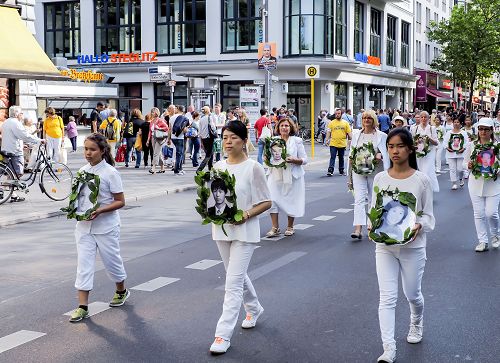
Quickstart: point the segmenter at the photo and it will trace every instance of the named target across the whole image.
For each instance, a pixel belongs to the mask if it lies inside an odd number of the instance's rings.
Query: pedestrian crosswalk
[[[35,331],[21,330],[19,331],[4,337],[0,338],[0,353],[2,353],[9,350],[39,338],[46,335],[45,333],[37,332]]]
[[[136,290],[141,291],[152,292],[163,287],[171,284],[180,280],[179,278],[162,277],[158,277],[149,281],[133,287],[132,286],[131,290]]]
[[[110,309],[109,303],[102,302],[96,301],[98,302],[93,302],[88,305],[89,318],[90,317],[96,315]],[[74,310],[75,309],[73,309],[69,311],[63,314],[63,315],[67,316],[71,316],[71,315]]]
[[[313,220],[320,221],[327,221],[335,218],[335,216],[327,215],[323,215],[313,218]]]
[[[205,270],[221,263],[223,262],[220,260],[213,260],[205,259],[203,260],[202,260],[187,266],[184,268],[190,269],[201,270]]]

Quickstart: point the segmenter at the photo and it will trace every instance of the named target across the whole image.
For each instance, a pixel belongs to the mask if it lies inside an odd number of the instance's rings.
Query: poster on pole
[[[273,70],[277,68],[277,50],[275,42],[266,42],[264,43],[259,43],[258,48],[258,69],[269,70]]]
[[[261,101],[261,86],[245,86],[240,88],[240,108],[244,108],[252,124],[260,117]]]

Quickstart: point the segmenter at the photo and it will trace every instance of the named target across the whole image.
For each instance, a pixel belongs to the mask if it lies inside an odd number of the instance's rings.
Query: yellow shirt
[[[110,142],[116,142],[120,139],[121,125],[121,121],[115,118],[109,117],[103,121],[100,126],[100,129],[105,130],[108,125],[108,123],[113,123],[113,128],[115,132],[115,139],[109,140],[107,141]]]
[[[327,127],[331,131],[330,138],[330,145],[339,148],[347,148],[347,134],[351,132],[350,126],[348,122],[344,120],[338,120],[334,119],[329,123]]]
[[[62,118],[59,116],[53,116],[45,119],[43,125],[43,129],[47,136],[54,138],[61,138],[63,134],[64,126]]]

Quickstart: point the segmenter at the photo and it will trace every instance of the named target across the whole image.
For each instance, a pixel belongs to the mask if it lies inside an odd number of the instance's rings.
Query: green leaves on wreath
[[[471,171],[476,179],[482,177],[486,180],[490,179],[496,181],[498,173],[500,169],[499,156],[499,145],[492,142],[485,144],[480,144],[478,140],[473,143],[474,146],[471,155],[472,169]],[[493,164],[490,169],[490,172],[485,172],[481,170],[481,164],[478,159],[479,156],[482,152],[492,150],[494,155],[495,160]]]
[[[267,166],[277,168],[285,168],[286,170],[287,165],[286,161],[287,155],[287,151],[286,144],[285,140],[284,140],[279,137],[269,137],[265,139],[264,156],[265,154],[265,162]],[[272,147],[277,145],[281,148],[282,152],[281,153],[281,157],[283,161],[279,164],[271,164],[272,156]]]
[[[69,206],[61,209],[61,211],[67,213],[67,219],[75,219],[78,221],[82,221],[89,220],[92,213],[97,210],[100,206],[97,202],[99,193],[100,179],[98,175],[84,171],[79,171],[73,180],[72,189],[69,200]],[[81,187],[86,184],[90,191],[89,200],[92,203],[93,207],[88,209],[84,214],[77,214],[77,207],[76,205]]]
[[[414,141],[415,147],[417,147],[419,139],[421,139],[423,140],[424,146],[423,150],[415,152],[417,158],[425,157],[430,151],[430,145],[429,138],[427,135],[423,135],[417,134],[414,137]]]

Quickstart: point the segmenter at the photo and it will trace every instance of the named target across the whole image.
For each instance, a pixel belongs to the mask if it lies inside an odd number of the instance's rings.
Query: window
[[[417,40],[416,43],[416,60],[417,62],[421,62],[422,60],[422,46],[421,41]]]
[[[284,11],[285,16],[284,27],[284,53],[287,55],[333,55],[334,51],[334,28],[336,24],[334,16],[334,0],[323,0],[319,1],[303,0],[284,0]],[[345,48],[345,41],[340,45]],[[346,32],[344,32],[344,40],[346,36]],[[339,44],[337,42],[336,49]]]
[[[431,13],[429,8],[428,8],[426,8],[426,30],[428,33],[430,29]]]
[[[171,96],[171,87],[168,86],[168,84],[163,83],[161,84],[155,84],[155,97],[154,104],[161,110],[167,109],[171,102],[170,103]],[[174,89],[174,95],[173,100],[175,105],[188,105],[188,100],[187,96],[188,88],[187,82],[177,82],[177,83]]]
[[[439,15],[438,13],[434,13],[434,21],[437,25],[439,22]]]
[[[337,81],[334,85],[334,92],[335,108],[347,108],[347,84],[345,83],[337,83]]]
[[[380,58],[381,54],[381,12],[377,10],[372,8],[371,11],[371,15],[370,38],[370,55],[376,57]]]
[[[431,58],[430,51],[430,46],[431,45],[427,44],[425,46],[425,56],[426,64],[430,65],[431,61],[430,56]]]
[[[396,18],[392,16],[387,16],[387,34],[386,49],[386,64],[390,66],[396,66],[396,30],[397,22]]]
[[[436,47],[434,47],[433,50],[433,60],[437,59],[439,57],[440,53],[440,49]]]
[[[447,8],[447,2],[446,0],[442,0],[442,11],[445,12],[446,12]]]
[[[347,31],[347,11],[346,0],[336,0],[335,18],[335,53],[341,55],[346,55]]]
[[[434,3],[435,7],[438,8],[439,8],[439,0],[435,0]]]
[[[141,50],[141,31],[140,0],[95,0],[95,50],[96,54],[109,53],[107,52],[128,53]]]
[[[45,4],[45,52],[51,57],[57,57],[76,58],[80,51],[80,4],[76,1],[70,2],[62,2]]]
[[[418,2],[416,4],[416,31],[417,33],[421,33],[422,15],[422,4]]]
[[[260,8],[262,5],[262,0],[221,0],[223,4],[222,9],[222,32],[223,36],[222,49],[223,52],[245,52],[256,51],[258,47],[258,43],[263,41],[262,36],[262,23],[260,15]],[[272,24],[272,18],[269,23]]]
[[[156,43],[156,48],[159,54],[188,54],[205,53],[206,47],[206,6],[204,0],[156,0],[156,18],[157,22]]]
[[[354,15],[354,54],[358,53],[363,54],[364,52],[364,5],[358,2],[355,2]]]
[[[404,68],[409,68],[409,55],[410,33],[410,24],[402,21],[401,26],[401,67]]]

